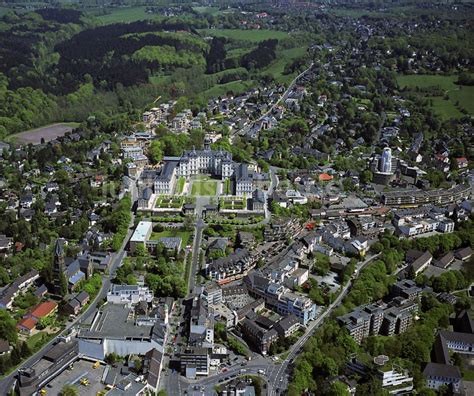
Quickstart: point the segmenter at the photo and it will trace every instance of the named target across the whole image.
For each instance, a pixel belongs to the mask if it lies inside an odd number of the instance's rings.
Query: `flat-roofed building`
[[[146,243],[149,239],[151,235],[153,228],[153,222],[144,220],[146,221],[140,221],[136,227],[134,233],[130,239],[129,246],[131,252],[134,252],[137,246],[141,245],[145,247]]]
[[[105,356],[111,353],[115,353],[120,356],[126,356],[132,354],[144,355],[154,348],[163,353],[165,344],[167,337],[167,327],[163,320],[159,315],[147,318],[150,320],[142,320],[138,321],[135,314],[135,308],[127,304],[117,304],[107,303],[100,308],[89,323],[84,323],[77,335],[79,342],[79,350],[81,354],[88,356],[94,359],[103,360]]]
[[[384,192],[381,197],[382,203],[389,206],[415,206],[426,205],[431,203],[438,204],[446,204],[463,200],[468,198],[471,193],[471,187],[468,185],[458,185],[449,189],[439,189],[427,191],[422,190],[398,191]]]
[[[195,348],[190,348],[179,354],[179,358],[181,370],[181,373],[188,378],[196,378],[196,376],[205,376],[209,375],[210,363],[209,348],[193,347]]]
[[[208,306],[212,306],[218,304],[222,301],[222,288],[213,282],[205,286],[201,294],[201,298],[205,300]]]
[[[400,296],[406,299],[415,300],[424,290],[418,286],[413,280],[407,279],[395,283],[392,287],[392,293],[394,297]]]
[[[139,303],[143,301],[149,303],[151,303],[153,299],[153,294],[147,287],[135,285],[112,285],[110,289],[107,294],[107,302],[114,304],[130,304],[134,305]]]

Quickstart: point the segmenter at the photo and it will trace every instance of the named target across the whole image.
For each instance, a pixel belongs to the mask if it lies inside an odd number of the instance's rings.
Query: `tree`
[[[373,175],[371,171],[370,170],[366,170],[362,172],[361,175],[360,179],[361,183],[365,184],[370,183],[373,181]]]
[[[11,354],[10,352],[10,357],[12,365],[14,366],[20,363],[21,361],[21,355],[20,351],[16,345],[12,348]]]
[[[350,394],[348,390],[346,385],[340,381],[336,381],[331,384],[328,392],[328,396],[349,396]]]
[[[382,384],[380,380],[372,376],[373,377],[370,377],[368,381],[364,383],[357,386],[356,391],[356,396],[364,396],[368,395],[377,396],[385,396],[389,394],[388,391],[382,388]]]
[[[221,341],[222,342],[226,340],[227,338],[227,330],[225,324],[220,322],[216,322],[214,326],[214,331],[217,339]]]
[[[23,359],[31,355],[32,352],[27,342],[22,342],[20,345],[20,353]]]
[[[69,180],[69,175],[67,171],[62,169],[59,170],[55,172],[55,180],[60,184],[66,184]]]
[[[455,304],[456,311],[457,310],[459,311],[464,310],[469,310],[471,307],[471,299],[469,296],[465,295],[460,295],[462,296],[459,296]]]
[[[60,295],[63,297],[67,295],[68,291],[68,282],[64,273],[62,273],[58,276],[60,276]]]
[[[78,396],[79,394],[78,390],[75,386],[70,384],[65,384],[61,390],[61,396]]]
[[[17,336],[16,323],[14,319],[10,315],[8,311],[4,309],[0,309],[0,338],[7,340],[11,344],[15,344],[17,341]]]
[[[106,354],[105,360],[107,363],[112,364],[116,363],[116,362],[120,361],[120,357],[115,353],[113,352],[107,355]]]
[[[11,361],[10,360],[10,356],[7,354],[5,354],[0,356],[0,373],[4,375],[5,371],[12,367]]]
[[[460,371],[463,372],[464,370],[464,363],[463,359],[460,354],[456,353],[454,353],[452,357],[453,363],[455,366],[459,367]]]
[[[428,388],[422,388],[418,393],[418,395],[423,396],[435,396],[437,395],[436,391],[433,390]]]
[[[153,140],[149,146],[148,151],[148,156],[150,160],[153,164],[157,164],[158,163],[162,160],[163,156],[163,147],[160,141],[156,140]]]

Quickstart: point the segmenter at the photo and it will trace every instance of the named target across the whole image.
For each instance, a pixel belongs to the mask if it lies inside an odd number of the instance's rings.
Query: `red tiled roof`
[[[333,176],[330,175],[326,173],[323,173],[319,175],[319,180],[322,181],[329,181],[333,179]]]
[[[18,253],[19,252],[23,249],[24,246],[25,245],[20,242],[15,242],[15,249]]]
[[[51,312],[57,308],[57,304],[53,301],[47,301],[37,305],[30,313],[31,313],[31,315],[37,318],[42,318],[48,316]]]
[[[17,324],[17,327],[20,327],[25,328],[31,331],[32,330],[34,329],[37,323],[38,322],[34,319],[30,317],[20,320]]]

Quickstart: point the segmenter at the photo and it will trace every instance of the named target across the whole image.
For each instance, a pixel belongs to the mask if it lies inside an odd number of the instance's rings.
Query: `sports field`
[[[416,88],[425,89],[433,87],[441,89],[447,97],[443,96],[428,96],[427,98],[431,100],[431,105],[435,111],[444,119],[455,118],[459,118],[464,115],[461,109],[464,109],[469,115],[474,115],[474,86],[464,86],[456,84],[457,76],[453,75],[448,76],[440,75],[399,75],[397,78],[398,83],[401,88],[407,88],[414,91]]]
[[[196,180],[192,182],[191,193],[192,196],[215,196],[217,193],[217,181],[212,180],[208,179],[204,179],[200,180]]]
[[[26,131],[11,135],[6,139],[16,143],[25,144],[31,144],[35,145],[40,143],[43,138],[46,143],[57,138],[65,135],[65,133],[70,132],[75,128],[76,128],[80,125],[77,123],[58,123]]]

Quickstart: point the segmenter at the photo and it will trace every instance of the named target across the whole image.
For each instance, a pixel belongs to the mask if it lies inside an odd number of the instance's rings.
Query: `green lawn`
[[[468,381],[474,381],[474,371],[470,370],[465,370],[463,377],[463,380]]]
[[[464,115],[455,107],[455,103],[450,97],[450,100],[446,100],[440,97],[432,97],[432,107],[440,117],[444,119],[455,118],[460,118]]]
[[[39,332],[27,338],[27,343],[30,348],[30,349],[34,351],[38,349],[38,347],[45,343],[47,341],[43,341],[50,338],[47,333],[43,332]]]
[[[244,54],[254,49],[257,46],[251,46],[249,45],[244,48],[241,47],[237,48],[229,49],[227,53],[228,58],[236,58],[240,59]]]
[[[288,37],[288,33],[286,32],[274,30],[268,30],[264,29],[260,30],[252,30],[230,29],[200,29],[199,31],[202,35],[207,36],[224,37],[237,40],[242,40],[246,41],[255,42],[263,41],[269,39],[284,39]]]
[[[186,180],[184,177],[180,177],[177,182],[176,188],[176,192],[177,194],[181,194],[183,191],[183,190]]]
[[[210,98],[225,95],[229,92],[232,92],[237,95],[242,93],[246,91],[253,86],[253,81],[251,80],[249,81],[235,81],[224,84],[217,84],[211,88],[207,90],[202,93],[203,97]]]
[[[245,202],[244,198],[226,199],[222,198],[220,201],[220,206],[222,209],[226,209],[233,210],[231,209],[239,210],[243,210],[245,206]]]
[[[209,180],[197,180],[192,182],[191,195],[194,196],[215,196],[217,193],[217,181]]]
[[[436,87],[441,89],[449,96],[449,100],[439,96],[435,97],[428,97],[432,102],[433,109],[444,119],[455,118],[461,118],[463,115],[459,108],[464,108],[470,115],[474,115],[474,86],[461,86],[454,83],[457,81],[457,76],[427,75],[398,75],[397,80],[400,87],[410,89]]]
[[[96,15],[97,19],[106,24],[118,23],[123,22],[132,22],[140,20],[149,19],[157,19],[161,16],[151,13],[147,13],[145,7],[137,6],[138,7],[116,8],[107,9],[108,14],[102,15]]]
[[[181,208],[185,201],[184,197],[177,197],[161,196],[156,199],[155,207],[160,208],[173,208],[178,209],[176,208]]]
[[[170,230],[165,230],[161,232],[153,232],[150,238],[150,240],[158,240],[163,237],[181,237],[182,241],[181,247],[186,247],[188,244],[191,236],[191,232],[178,229],[168,229]]]
[[[228,179],[225,179],[224,186],[224,194],[228,195],[231,194],[231,183],[230,179],[226,178]]]
[[[456,76],[430,75],[397,75],[397,81],[401,88],[409,87],[410,88],[420,87],[421,88],[433,87],[435,86],[445,90],[450,90],[457,86],[453,83],[457,80]]]
[[[289,63],[295,59],[305,55],[307,48],[306,46],[302,47],[297,47],[289,49],[278,51],[277,55],[277,59],[270,65],[266,68],[261,70],[261,73],[267,74],[271,74],[278,82],[288,83],[295,77],[296,73],[287,75],[283,74],[285,66]]]

